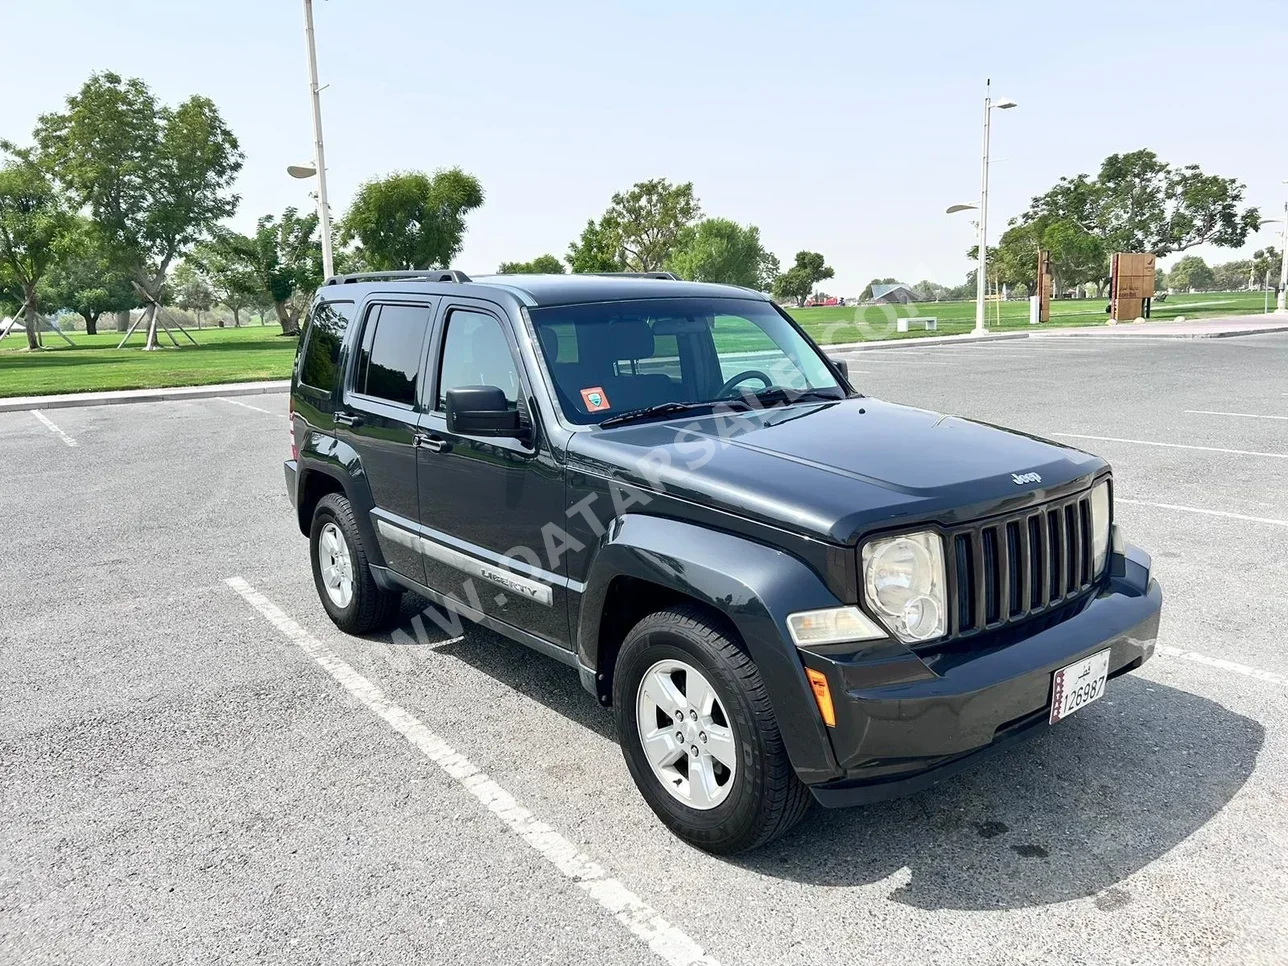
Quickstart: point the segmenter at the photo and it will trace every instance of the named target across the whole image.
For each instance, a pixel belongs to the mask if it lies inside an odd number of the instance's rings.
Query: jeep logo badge
[[[1024,485],[1032,483],[1040,483],[1043,481],[1039,473],[1032,472],[1021,474],[1012,474],[1013,482],[1017,485]]]

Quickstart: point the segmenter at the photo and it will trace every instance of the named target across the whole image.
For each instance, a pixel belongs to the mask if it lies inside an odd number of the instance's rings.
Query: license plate
[[[1104,650],[1056,671],[1054,675],[1053,694],[1049,722],[1054,724],[1103,696],[1107,680],[1110,651]]]

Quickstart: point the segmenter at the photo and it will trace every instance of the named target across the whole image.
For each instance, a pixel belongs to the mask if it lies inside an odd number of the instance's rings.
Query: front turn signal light
[[[834,707],[827,679],[823,673],[810,668],[806,668],[806,673],[817,705],[825,725],[832,728],[836,727],[836,720]]]

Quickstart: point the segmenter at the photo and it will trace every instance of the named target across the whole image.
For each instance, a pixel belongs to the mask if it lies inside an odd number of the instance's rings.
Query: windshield
[[[682,298],[613,302],[549,307],[530,310],[545,360],[554,380],[559,402],[568,421],[591,425],[627,412],[670,403],[718,404],[760,394],[776,402],[789,401],[797,392],[840,399],[846,395],[816,348],[769,303],[754,300]]]

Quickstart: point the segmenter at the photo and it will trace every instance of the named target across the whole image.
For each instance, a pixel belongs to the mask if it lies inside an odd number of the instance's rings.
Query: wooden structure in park
[[[1148,317],[1150,301],[1154,295],[1155,277],[1155,255],[1151,253],[1115,253],[1112,257],[1110,291],[1110,316],[1114,321],[1129,322]]]
[[[1050,319],[1050,306],[1053,281],[1050,269],[1050,252],[1045,250],[1039,250],[1035,294],[1038,298],[1038,323],[1047,323]]]

